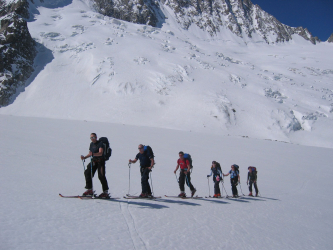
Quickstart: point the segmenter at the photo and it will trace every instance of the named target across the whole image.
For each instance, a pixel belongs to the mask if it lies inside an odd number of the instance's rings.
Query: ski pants
[[[192,184],[191,181],[190,173],[189,171],[186,175],[185,172],[185,170],[181,170],[180,173],[179,180],[179,184],[180,190],[181,192],[185,192],[185,181],[188,187],[189,187],[191,191],[195,190],[195,189]]]
[[[151,195],[152,194],[149,182],[149,176],[150,170],[147,168],[143,167],[142,166],[140,170],[141,174],[141,181],[142,193],[145,194]]]
[[[105,174],[105,161],[102,159],[100,159],[100,160],[92,162],[92,172],[91,169],[91,164],[90,162],[87,166],[87,168],[84,173],[86,181],[86,189],[92,189],[92,182],[91,171],[94,177],[96,170],[98,170],[98,177],[102,185],[103,192],[109,190],[108,183]]]
[[[214,194],[221,194],[220,187],[219,185],[220,181],[217,181],[215,177],[213,178],[214,184]]]
[[[250,180],[249,183],[249,190],[252,194],[252,184],[253,184],[256,194],[258,194],[258,190],[257,185],[255,180]]]
[[[234,178],[232,178],[230,179],[232,188],[232,192],[233,196],[238,196],[237,184],[238,182],[238,177]]]

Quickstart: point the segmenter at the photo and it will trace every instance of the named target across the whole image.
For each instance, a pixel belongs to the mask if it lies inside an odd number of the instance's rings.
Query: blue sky
[[[321,41],[326,41],[333,32],[333,0],[251,0],[253,4],[257,4],[265,11],[272,15],[276,18],[282,23],[292,27],[296,27],[301,26],[308,29],[312,34],[314,36],[318,36]]]

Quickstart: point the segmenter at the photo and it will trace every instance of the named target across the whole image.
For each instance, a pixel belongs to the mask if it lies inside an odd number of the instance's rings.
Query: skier
[[[85,156],[81,155],[81,160],[88,159],[86,158],[92,157],[92,161],[87,166],[87,168],[84,173],[86,181],[86,185],[85,188],[87,189],[83,194],[83,196],[92,195],[94,195],[94,193],[92,185],[92,179],[91,172],[94,175],[97,169],[98,171],[98,177],[102,185],[103,192],[98,196],[101,198],[108,198],[110,197],[108,191],[109,189],[107,180],[105,174],[105,160],[103,156],[103,144],[102,142],[97,140],[97,136],[96,133],[91,133],[90,137],[91,141],[89,149],[89,153]]]
[[[136,163],[138,159],[139,160],[140,160],[141,183],[142,188],[142,192],[140,195],[141,198],[148,198],[152,197],[152,194],[151,189],[149,183],[149,174],[151,171],[155,163],[154,162],[154,156],[151,150],[144,150],[144,145],[140,144],[138,147],[139,151],[134,160],[129,160],[130,163]]]
[[[209,175],[207,175],[207,179],[208,178],[213,175],[213,180],[215,184],[214,185],[214,198],[218,198],[222,196],[221,195],[219,184],[222,179],[222,173],[221,168],[219,163],[215,161],[212,162],[211,171]]]
[[[256,168],[254,167],[249,166],[248,169],[249,170],[247,178],[247,183],[249,186],[249,192],[250,190],[249,196],[253,196],[252,193],[252,183],[253,185],[256,193],[255,196],[258,196],[257,179],[257,175]]]
[[[191,197],[193,197],[196,191],[191,182],[190,173],[190,169],[191,169],[190,165],[189,160],[188,160],[184,158],[184,154],[181,150],[179,153],[179,157],[180,157],[177,161],[177,166],[174,171],[175,175],[177,171],[180,166],[179,185],[181,193],[177,196],[180,197],[186,197],[185,190],[185,180],[187,185],[190,188],[191,192]]]
[[[228,176],[230,173],[230,180],[232,188],[233,198],[238,197],[238,191],[236,186],[239,184],[237,183],[241,181],[240,180],[239,172],[233,164],[231,167],[231,169],[228,174],[223,174],[223,176]]]

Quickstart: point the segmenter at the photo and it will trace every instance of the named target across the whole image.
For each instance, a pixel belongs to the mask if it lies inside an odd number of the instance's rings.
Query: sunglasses
[[[90,137],[90,139],[96,139],[96,137]]]
[[[139,149],[140,150],[144,148],[142,147],[141,147],[137,149]]]

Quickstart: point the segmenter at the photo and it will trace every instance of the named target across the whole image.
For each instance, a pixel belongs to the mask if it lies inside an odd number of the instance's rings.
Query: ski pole
[[[179,183],[179,179],[177,178],[177,174],[175,172],[175,178],[176,176],[177,183]]]
[[[240,187],[242,195],[245,196],[243,192],[242,193],[241,183],[239,182]]]
[[[84,164],[85,160],[84,159],[82,160],[84,171],[85,172],[86,168],[85,170],[85,165]]]
[[[257,180],[256,182],[258,193],[261,197],[261,194],[258,187]]]
[[[151,172],[150,170],[150,172],[151,186],[152,196],[154,196],[153,185],[152,177]]]
[[[129,170],[129,186],[128,195],[130,195],[130,175],[131,163],[128,164]]]
[[[221,197],[223,197],[223,188],[221,188],[222,193],[221,191]],[[222,187],[222,185],[223,179],[221,177],[220,181]]]
[[[209,193],[209,197],[211,197],[210,194],[210,190],[209,177],[207,177],[208,183]]]
[[[223,183],[221,183],[226,194],[226,197],[228,197],[228,195],[225,188]]]
[[[92,161],[93,157],[92,156],[90,157],[91,163],[90,161],[91,172],[91,176],[92,190],[93,194],[94,193],[93,186],[93,169],[92,171],[93,166],[93,162]]]

